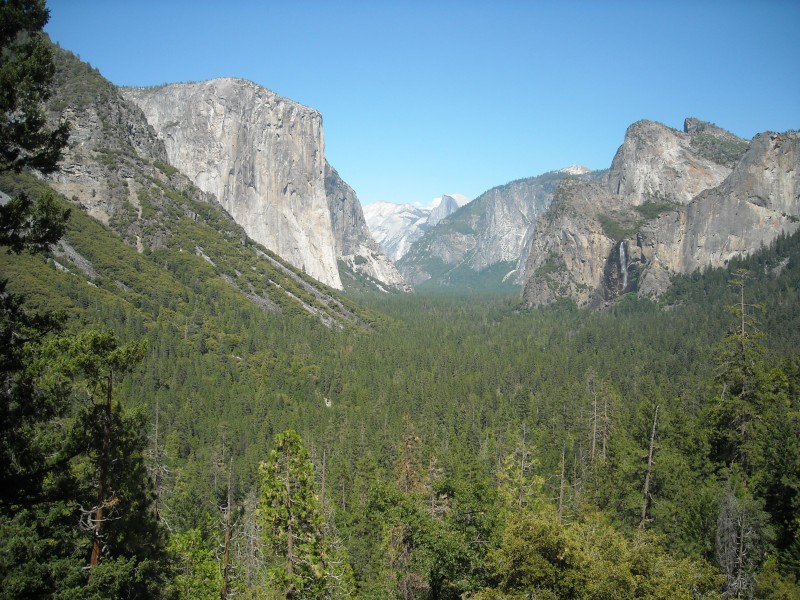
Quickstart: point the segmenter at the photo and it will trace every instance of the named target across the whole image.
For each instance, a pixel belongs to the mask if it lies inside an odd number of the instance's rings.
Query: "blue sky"
[[[73,51],[117,85],[148,85],[231,76],[246,78],[323,113],[327,158],[365,204],[380,199],[395,202],[426,203],[443,193],[463,193],[472,199],[491,187],[572,164],[608,168],[629,124],[644,117],[679,129],[688,115],[711,121],[746,139],[761,131],[800,129],[800,0],[660,1],[415,1],[355,0],[274,2],[270,0],[48,0],[52,18],[45,30],[64,48]]]

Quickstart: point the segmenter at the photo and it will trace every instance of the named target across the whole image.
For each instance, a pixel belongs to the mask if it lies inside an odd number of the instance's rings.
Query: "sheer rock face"
[[[249,236],[321,282],[338,289],[342,287],[336,260],[335,243],[325,189],[325,167],[322,119],[318,112],[283,98],[248,81],[227,78],[198,83],[176,84],[153,88],[126,88],[123,95],[140,107],[164,144],[169,162],[186,175],[203,191],[214,194],[219,202],[244,229]]]
[[[668,201],[685,205],[702,191],[719,185],[730,172],[730,168],[703,157],[692,149],[692,134],[682,133],[652,121],[639,121],[628,128],[624,142],[614,157],[608,176],[607,188],[633,206],[640,205],[648,201]]]
[[[340,177],[337,171],[325,162],[325,188],[328,200],[337,256],[353,271],[375,282],[381,289],[408,292],[414,291],[372,237],[368,229],[360,203],[354,191]]]
[[[519,259],[528,230],[538,215],[549,203],[552,196],[546,193],[538,181],[526,180],[490,190],[483,196],[486,208],[483,218],[483,225],[476,234],[475,254],[472,267],[476,270],[481,270],[499,262],[515,261]]]
[[[411,248],[398,265],[405,277],[414,284],[425,281],[436,275],[431,268],[444,265],[445,271],[465,265],[474,272],[478,273],[501,263],[507,264],[507,277],[520,273],[520,266],[524,269],[528,255],[532,233],[537,217],[549,206],[558,183],[567,176],[586,175],[590,170],[582,168],[577,171],[563,170],[516,181],[491,189],[426,232]]]
[[[530,306],[548,305],[560,298],[571,298],[581,306],[597,306],[603,302],[603,281],[611,275],[607,271],[608,258],[614,255],[616,242],[605,234],[598,218],[598,214],[619,209],[618,199],[600,184],[586,181],[566,180],[560,184],[551,204],[539,222],[538,228],[533,235],[525,269],[527,276],[522,294]]]
[[[684,135],[654,123],[642,122],[632,125],[603,185],[567,180],[560,185],[553,202],[540,218],[532,238],[522,296],[530,307],[550,303],[560,298],[571,298],[582,306],[599,306],[627,292],[637,291],[640,296],[656,297],[668,289],[672,274],[693,272],[699,268],[724,266],[732,257],[749,254],[783,233],[797,231],[800,212],[800,133],[760,134],[753,139],[742,156],[740,149],[747,143],[718,128],[690,119]],[[656,215],[646,210],[654,202],[658,204]],[[708,164],[710,155],[723,164]],[[702,144],[695,143],[699,134],[703,134]],[[736,162],[732,170],[724,165]]]
[[[647,296],[656,296],[663,292],[664,273],[688,273],[702,268],[723,266],[733,257],[746,255],[771,242],[782,233],[792,233],[798,229],[800,213],[800,133],[781,134],[763,133],[753,138],[747,151],[728,178],[718,186],[702,193],[680,210],[649,223],[640,232],[639,240],[641,259],[645,267],[639,286],[639,294]]]

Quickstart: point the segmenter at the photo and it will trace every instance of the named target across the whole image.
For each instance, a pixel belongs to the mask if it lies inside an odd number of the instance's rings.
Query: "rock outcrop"
[[[352,188],[343,181],[336,170],[326,163],[325,168],[325,188],[329,206],[335,244],[336,254],[349,270],[372,281],[375,286],[386,291],[397,291],[410,292],[414,289],[405,281],[395,266],[384,253],[369,232],[359,200]]]
[[[574,180],[565,180],[559,186],[552,203],[539,221],[538,228],[532,236],[526,267],[527,280],[523,291],[526,301],[532,305],[548,304],[565,297],[573,299],[581,306],[590,306],[603,299],[597,294],[605,279],[617,274],[608,269],[608,258],[614,255],[616,241],[606,235],[597,217],[601,212],[614,210],[617,205],[616,198],[598,183]]]
[[[641,229],[637,242],[642,269],[639,293],[645,296],[657,296],[665,290],[662,282],[673,273],[689,273],[702,268],[723,266],[733,257],[747,255],[774,240],[779,234],[795,232],[800,223],[800,134],[762,133],[753,139],[743,157],[728,177],[718,186],[700,194],[686,206],[674,212],[663,215]]]
[[[437,285],[452,286],[454,274],[468,288],[470,279],[486,281],[486,273],[491,270],[496,283],[515,282],[524,270],[537,217],[549,206],[558,183],[565,178],[580,177],[591,177],[590,170],[582,167],[572,167],[534,177],[519,180],[491,189],[425,233],[398,263],[401,273],[413,284],[427,282]]]
[[[685,205],[702,191],[720,184],[730,172],[730,168],[707,159],[692,148],[692,136],[651,121],[639,121],[629,127],[622,145],[615,156],[608,174],[607,189],[623,199],[627,205],[637,206],[647,202],[666,201]]]
[[[140,171],[130,159],[145,157],[149,161],[167,161],[166,150],[139,108],[121,98],[116,87],[68,51],[59,50],[53,54],[56,66],[52,98],[48,107],[53,120],[67,119],[71,125],[69,141],[59,170],[49,176],[52,186],[66,197],[77,201],[92,216],[107,225],[129,206],[139,209],[139,194],[142,189]],[[150,165],[154,177],[157,170]]]
[[[605,180],[598,184],[576,181],[562,181],[549,208],[540,216],[532,238],[522,296],[530,307],[550,303],[560,298],[571,298],[581,306],[598,307],[628,292],[638,292],[639,296],[656,297],[668,289],[672,275],[709,267],[723,267],[732,257],[745,255],[774,240],[779,234],[797,231],[800,211],[800,133],[757,135],[750,144],[715,126],[687,118],[684,134],[650,121],[632,124]]]
[[[320,281],[341,290],[334,239],[324,180],[325,163],[322,118],[318,112],[281,97],[253,83],[240,79],[225,78],[197,83],[175,84],[149,88],[125,88],[124,96],[140,107],[164,144],[169,163],[185,174],[202,190],[212,194],[252,238]]]

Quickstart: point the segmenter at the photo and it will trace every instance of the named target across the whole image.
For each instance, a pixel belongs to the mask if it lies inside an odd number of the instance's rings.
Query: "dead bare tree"
[[[649,520],[648,515],[650,496],[650,486],[652,478],[652,473],[657,425],[659,406],[656,405],[654,412],[652,429],[650,439],[647,467],[643,491],[643,500],[641,516],[641,520],[639,526],[640,529],[644,529]]]

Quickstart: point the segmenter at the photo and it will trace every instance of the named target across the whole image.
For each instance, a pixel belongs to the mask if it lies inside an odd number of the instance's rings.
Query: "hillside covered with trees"
[[[0,125],[0,279],[0,598],[592,598],[797,598],[800,593],[800,236],[787,237],[728,267],[677,279],[668,295],[656,303],[625,295],[608,312],[586,312],[569,303],[528,310],[516,296],[330,294],[351,320],[331,321],[260,290],[265,278],[285,276],[272,257],[257,259],[215,205],[172,190],[152,210],[171,226],[175,243],[144,253],[30,173],[54,171],[67,130],[47,125],[40,110],[52,78],[52,49],[43,37],[17,35],[17,30],[38,32],[47,20],[42,1],[6,3],[0,35],[3,121]],[[280,281],[324,312],[333,300],[320,300],[296,277]],[[184,250],[199,237],[224,263]],[[250,294],[224,282],[253,272]]]

